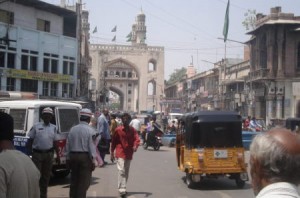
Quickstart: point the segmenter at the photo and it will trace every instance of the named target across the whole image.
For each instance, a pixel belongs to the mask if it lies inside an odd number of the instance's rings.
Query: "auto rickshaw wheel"
[[[192,179],[192,174],[188,173],[186,173],[186,177],[185,180],[188,188],[192,189],[195,188],[196,184]]]
[[[237,178],[235,179],[237,187],[241,189],[245,186],[245,181],[241,180],[243,179]]]

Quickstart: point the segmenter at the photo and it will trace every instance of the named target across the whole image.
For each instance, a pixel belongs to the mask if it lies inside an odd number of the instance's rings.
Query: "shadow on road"
[[[142,197],[148,197],[152,195],[152,193],[146,192],[127,192],[127,196],[136,195],[145,195]]]
[[[70,179],[69,177],[63,178],[54,178],[56,177],[52,178],[51,179],[49,183],[49,186],[62,185],[66,185],[62,187],[65,188],[69,188],[70,186]],[[100,183],[97,181],[101,178],[96,177],[92,177],[91,182],[90,186],[91,185],[94,185]]]
[[[250,184],[246,183],[244,187],[241,189],[236,186],[235,180],[230,179],[226,178],[213,179],[211,178],[204,178],[200,183],[199,182],[195,188],[192,189],[197,190],[204,190],[208,191],[223,190],[247,190],[252,188]],[[186,176],[182,177],[183,182],[185,182],[185,177]]]

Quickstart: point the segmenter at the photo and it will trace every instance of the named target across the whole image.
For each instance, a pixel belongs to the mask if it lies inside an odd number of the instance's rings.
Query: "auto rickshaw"
[[[242,142],[242,118],[238,113],[226,111],[198,111],[200,112],[195,112],[184,114],[179,121],[179,128],[176,135],[176,151],[178,167],[180,170],[186,173],[186,183],[189,188],[194,188],[203,178],[215,178],[227,176],[228,177],[235,180],[236,184],[239,188],[243,188],[248,179],[247,168],[247,164],[245,163],[244,150]]]
[[[291,130],[292,131],[297,132],[295,133],[300,133],[300,118],[287,118],[286,121],[285,126],[286,128]]]

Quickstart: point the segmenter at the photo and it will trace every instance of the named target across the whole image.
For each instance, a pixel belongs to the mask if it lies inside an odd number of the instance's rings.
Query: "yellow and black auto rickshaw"
[[[222,176],[226,176],[234,180],[239,188],[243,188],[248,179],[247,168],[247,164],[245,163],[244,150],[242,142],[242,118],[238,113],[225,111],[200,111],[198,112],[188,113],[183,115],[179,121],[179,128],[176,137],[176,151],[178,167],[180,170],[186,173],[186,183],[189,188],[194,188],[203,178],[216,178]]]

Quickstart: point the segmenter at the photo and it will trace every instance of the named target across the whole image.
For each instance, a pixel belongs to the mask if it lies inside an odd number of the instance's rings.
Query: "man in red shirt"
[[[116,157],[117,161],[118,175],[118,189],[121,196],[125,196],[127,192],[126,191],[126,183],[128,179],[129,173],[130,164],[133,156],[133,152],[136,152],[138,147],[140,143],[140,140],[137,132],[133,127],[129,126],[130,120],[130,116],[128,113],[124,113],[121,117],[123,125],[116,128],[115,133],[112,138],[111,149],[111,159],[112,163]],[[114,153],[115,149],[117,151]]]

